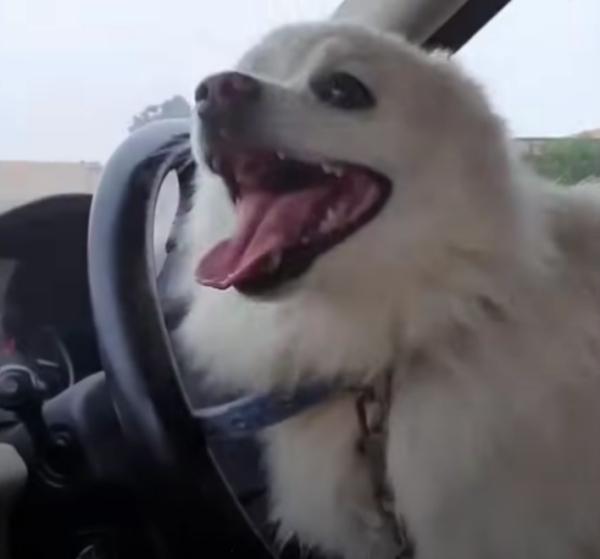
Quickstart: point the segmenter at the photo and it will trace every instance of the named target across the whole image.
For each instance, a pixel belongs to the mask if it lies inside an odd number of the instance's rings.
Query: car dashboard
[[[47,400],[57,395],[73,384],[102,369],[91,307],[88,282],[87,236],[92,196],[87,194],[64,194],[35,201],[0,214],[0,365],[16,358],[23,361],[36,372],[45,385]],[[165,249],[175,219],[179,197],[179,186],[176,176],[172,172],[164,181],[157,203],[154,237],[156,270],[162,270],[166,259]],[[3,420],[13,416],[0,411],[0,429]]]
[[[0,283],[4,289],[0,311],[0,357],[7,359],[17,354],[34,366],[47,386],[49,396],[54,396],[78,380],[100,368],[93,326],[87,306],[85,289],[76,284],[87,282],[85,276],[60,265],[49,271],[44,257],[34,256],[22,261],[0,261]]]
[[[89,297],[87,274],[87,228],[91,197],[79,195],[57,197],[36,202],[16,209],[0,217],[0,364],[16,360],[23,361],[37,372],[44,385],[47,398],[55,396],[77,381],[101,369],[99,354]],[[0,427],[12,420],[12,414],[0,411]]]

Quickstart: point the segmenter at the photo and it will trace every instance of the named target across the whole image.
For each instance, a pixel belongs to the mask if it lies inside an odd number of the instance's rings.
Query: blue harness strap
[[[247,437],[254,435],[259,431],[288,419],[330,399],[341,392],[340,386],[335,384],[315,383],[300,388],[292,392],[279,391],[246,396],[237,398],[221,404],[201,408],[193,410],[193,414],[200,424],[206,437],[210,439],[231,439]]]
[[[249,437],[266,428],[271,427],[345,392],[357,395],[356,408],[360,434],[357,448],[363,455],[371,477],[374,499],[378,506],[382,521],[388,525],[397,548],[397,559],[413,559],[415,555],[414,543],[409,536],[404,520],[395,511],[392,494],[388,492],[385,468],[385,453],[387,421],[389,412],[391,388],[391,372],[382,377],[383,382],[371,387],[355,388],[333,383],[315,383],[303,386],[291,392],[277,391],[235,398],[224,403],[193,409],[194,418],[199,422],[205,436],[210,440],[233,440]],[[375,413],[368,413],[373,405]]]

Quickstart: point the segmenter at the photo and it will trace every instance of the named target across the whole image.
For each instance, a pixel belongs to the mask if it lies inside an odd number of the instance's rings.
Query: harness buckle
[[[395,512],[394,498],[387,481],[386,463],[387,423],[389,415],[391,400],[391,374],[387,374],[381,386],[370,386],[360,391],[356,399],[355,404],[360,433],[357,443],[357,451],[365,457],[373,490],[373,496],[382,518],[388,525],[398,548],[397,559],[411,559],[415,556],[413,544],[409,537],[405,523]]]

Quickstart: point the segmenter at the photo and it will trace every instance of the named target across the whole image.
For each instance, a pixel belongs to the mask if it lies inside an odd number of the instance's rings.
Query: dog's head
[[[196,278],[202,284],[221,289],[233,287],[247,294],[290,292],[280,287],[326,286],[334,290],[351,284],[357,291],[376,288],[392,275],[395,283],[421,268],[426,268],[448,249],[478,252],[500,242],[499,233],[510,225],[505,208],[509,206],[503,131],[477,88],[444,57],[427,54],[394,36],[342,24],[317,24],[286,27],[271,34],[242,59],[236,70],[208,77],[197,87],[194,148],[204,172],[217,176],[219,185],[206,184],[202,188],[220,189],[210,197],[232,214],[218,225],[211,245],[199,256]]]

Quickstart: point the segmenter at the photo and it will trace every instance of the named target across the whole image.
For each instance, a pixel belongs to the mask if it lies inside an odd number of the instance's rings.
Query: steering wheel
[[[155,280],[153,238],[155,209],[159,191],[165,177],[172,170],[176,171],[181,185],[191,185],[194,171],[189,144],[188,120],[172,119],[149,124],[126,139],[107,163],[92,205],[88,239],[89,279],[92,305],[103,364],[112,398],[124,435],[131,450],[136,468],[135,476],[153,486],[161,484],[174,495],[193,495],[201,509],[207,512],[212,525],[202,527],[219,557],[269,558],[273,556],[236,499],[207,444],[181,383],[177,364],[164,321]]]

